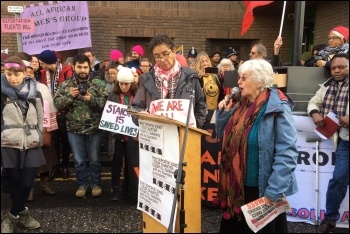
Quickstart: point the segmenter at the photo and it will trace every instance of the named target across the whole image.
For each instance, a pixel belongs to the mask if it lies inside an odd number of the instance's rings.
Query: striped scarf
[[[338,82],[333,79],[333,80],[328,87],[328,88],[324,97],[323,102],[321,109],[321,115],[326,116],[330,111],[334,112],[337,116],[338,118],[342,116],[345,116],[346,110],[346,106],[348,101],[349,89],[349,77],[347,77],[342,83],[340,86]]]
[[[58,88],[59,82],[59,76],[61,72],[61,65],[60,67],[59,62],[57,62],[56,65],[56,69],[54,73],[54,79],[51,79],[51,75],[50,70],[46,70],[46,73],[47,85],[50,90],[52,95],[54,96],[55,95]]]
[[[227,212],[231,214],[232,216],[237,215],[238,219],[241,219],[241,213],[237,212],[244,203],[244,183],[246,170],[247,148],[247,141],[250,131],[259,112],[268,99],[270,94],[269,90],[266,89],[256,98],[254,102],[248,105],[248,99],[244,98],[238,105],[237,109],[228,121],[224,131],[222,154],[222,161],[220,165],[218,197],[221,202],[226,202],[227,206]]]
[[[169,98],[172,99],[174,98],[177,86],[178,81],[181,73],[180,70],[181,66],[177,60],[175,58],[175,63],[173,67],[172,68],[168,70],[162,70],[157,63],[154,67],[155,73],[155,80],[156,86],[161,96],[161,99]]]

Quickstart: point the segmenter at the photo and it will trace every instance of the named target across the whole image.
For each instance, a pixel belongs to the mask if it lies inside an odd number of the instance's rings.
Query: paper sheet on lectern
[[[139,135],[140,157],[139,185],[138,202],[137,209],[146,213],[166,227],[169,226],[176,183],[175,184],[174,171],[177,169],[179,160],[179,135],[177,126],[163,123],[157,123],[145,120],[139,120]]]

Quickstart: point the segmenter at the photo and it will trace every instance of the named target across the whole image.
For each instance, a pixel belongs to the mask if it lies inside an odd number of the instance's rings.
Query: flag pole
[[[286,1],[284,1],[283,11],[281,21],[279,35],[280,38],[281,36],[282,30],[284,18],[285,13]]]

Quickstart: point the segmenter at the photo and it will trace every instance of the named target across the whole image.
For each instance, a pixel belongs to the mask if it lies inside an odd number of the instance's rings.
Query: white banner
[[[297,116],[293,115],[296,126],[298,135],[297,140],[297,146],[299,153],[298,165],[295,171],[299,188],[299,192],[287,198],[290,204],[292,212],[286,214],[288,221],[295,222],[305,222],[311,224],[315,224],[317,195],[316,188],[316,142],[306,142],[306,138],[309,136],[314,136],[315,125],[310,117],[304,116]],[[335,154],[332,139],[322,140],[319,145],[319,166],[318,171],[319,190],[318,194],[319,198],[319,205],[318,218],[319,222],[324,219],[326,198],[326,194],[329,180],[331,179],[334,168],[335,160]],[[348,189],[347,194],[342,203],[339,211],[340,216],[337,222],[337,227],[349,228],[349,186]]]

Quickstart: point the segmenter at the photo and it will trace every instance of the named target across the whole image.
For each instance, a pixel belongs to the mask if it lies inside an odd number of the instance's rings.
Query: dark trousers
[[[221,218],[220,233],[254,233],[249,227],[245,219],[243,213],[241,222],[235,217],[228,220]],[[287,221],[286,212],[282,213],[273,220],[263,228],[256,233],[288,233]],[[245,201],[245,205],[246,204],[259,198],[259,192],[258,187],[248,187],[244,186]]]
[[[66,124],[66,117],[64,113],[58,112],[57,117],[58,129],[52,132],[52,136],[54,141],[54,144],[58,160],[61,164],[62,167],[68,167],[69,163],[69,158],[71,151],[71,149],[68,138]],[[61,161],[62,158],[62,163]]]
[[[126,155],[126,151],[127,143],[128,142],[117,140],[115,142],[115,148],[112,161],[111,170],[111,174],[112,188],[115,189],[120,187],[120,179],[121,173],[123,166],[123,159],[124,161],[124,179],[122,185],[122,189],[126,192],[128,192],[129,180],[128,167],[128,163]]]
[[[139,141],[131,137],[129,137],[127,147],[127,168],[129,176],[129,191],[130,197],[133,201],[137,201],[138,193],[138,189],[139,179],[138,175],[139,165]]]
[[[25,210],[25,202],[26,204],[31,189],[34,183],[34,180],[36,176],[37,170],[37,168],[25,168],[21,169],[17,168],[6,168],[6,173],[9,175],[10,194],[12,202],[11,207],[10,213],[15,216],[16,216],[21,212]]]

